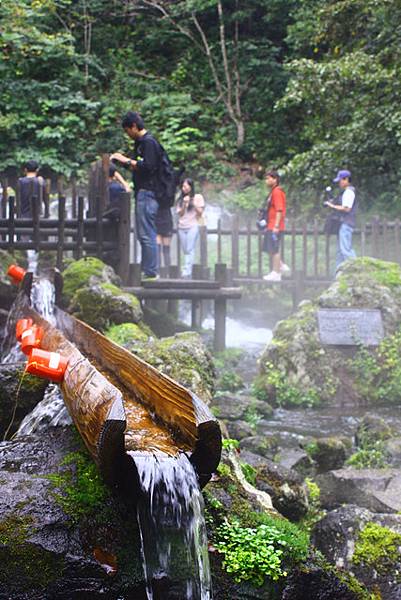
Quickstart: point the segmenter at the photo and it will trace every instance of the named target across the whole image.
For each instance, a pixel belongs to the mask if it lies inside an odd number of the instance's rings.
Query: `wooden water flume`
[[[219,425],[205,404],[194,394],[150,365],[113,342],[91,327],[55,306],[55,326],[40,316],[30,305],[31,272],[26,274],[21,286],[17,318],[29,318],[43,331],[40,349],[61,354],[68,363],[60,387],[70,414],[85,444],[107,482],[125,489],[129,485],[126,493],[137,494],[139,486],[135,458],[146,453],[174,456],[184,451],[195,468],[201,486],[205,485],[218,465],[221,453],[221,434]],[[137,483],[132,490],[133,478]]]

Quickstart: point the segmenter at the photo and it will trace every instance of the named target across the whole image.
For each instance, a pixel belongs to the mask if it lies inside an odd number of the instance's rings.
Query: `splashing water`
[[[137,514],[141,536],[143,565],[147,588],[147,600],[156,600],[167,597],[166,589],[172,582],[180,587],[179,596],[183,600],[211,600],[212,596],[206,530],[203,514],[203,500],[194,469],[184,453],[173,458],[161,453],[156,455],[143,453],[139,455],[132,453],[139,474],[141,490],[141,497],[138,503]]]
[[[32,306],[41,316],[55,326],[54,308],[55,306],[55,287],[48,279],[39,279],[33,282],[31,290],[31,302]]]
[[[57,384],[51,383],[47,387],[43,398],[30,413],[25,416],[13,437],[18,437],[26,435],[39,435],[50,427],[63,426],[71,425],[72,420],[65,405],[60,389]]]

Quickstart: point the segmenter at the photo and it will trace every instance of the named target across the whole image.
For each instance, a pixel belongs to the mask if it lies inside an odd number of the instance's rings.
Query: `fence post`
[[[122,280],[123,284],[127,284],[129,279],[130,259],[130,250],[129,246],[130,238],[130,193],[121,193],[120,198],[120,218],[118,228],[118,254],[119,258],[118,267],[118,273]]]
[[[394,227],[394,234],[395,254],[396,260],[399,264],[401,263],[400,246],[400,221],[398,218],[395,220]]]
[[[233,269],[235,277],[239,275],[239,220],[238,215],[234,215],[232,222],[232,232],[231,265]]]
[[[39,253],[40,245],[40,197],[35,196],[31,196],[30,200],[31,202],[32,225],[33,227],[33,241],[34,249]]]
[[[251,277],[251,224],[248,220],[247,225],[247,264],[246,269],[247,267],[247,277]]]
[[[214,317],[215,317],[214,338],[214,349],[216,352],[225,350],[226,322],[227,302],[225,298],[215,298]],[[227,275],[227,269],[226,264],[220,263],[215,264],[215,280],[220,283],[220,287],[224,287],[226,285]]]
[[[191,326],[194,330],[200,328],[201,322],[201,300],[197,299],[191,300]],[[200,264],[194,264],[192,268],[192,279],[197,280],[202,279],[203,271],[203,266]]]
[[[81,195],[78,198],[78,204],[77,227],[77,248],[76,255],[77,259],[82,258],[83,250],[83,245],[84,223],[84,199]]]
[[[8,221],[9,223],[8,228],[9,244],[9,248],[10,253],[13,253],[14,249],[15,226],[15,198],[11,195],[8,200],[9,208],[9,216]]]
[[[207,236],[207,226],[203,225],[199,227],[200,239],[200,263],[203,267],[207,267],[208,263],[208,259]]]
[[[173,299],[169,299],[167,303],[167,312],[175,318],[179,317],[178,316],[178,300]],[[179,279],[179,266],[177,265],[170,265],[169,270],[169,278],[172,279]]]
[[[58,270],[62,270],[63,266],[64,237],[65,221],[65,197],[60,195],[58,203],[58,234],[57,257],[57,262],[56,262]]]

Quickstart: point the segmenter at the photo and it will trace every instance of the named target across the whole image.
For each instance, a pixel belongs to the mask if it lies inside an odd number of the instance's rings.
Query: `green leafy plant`
[[[227,438],[222,440],[222,446],[223,450],[229,450],[227,451],[234,450],[238,450],[240,445],[239,441],[231,438]]]
[[[256,477],[257,473],[256,469],[249,464],[247,463],[241,463],[241,469],[245,477],[245,478],[248,482],[249,483],[254,486],[256,485]]]
[[[287,574],[282,567],[283,554],[286,543],[281,537],[280,533],[275,527],[262,524],[256,528],[249,528],[241,527],[238,522],[230,523],[226,521],[216,530],[218,541],[214,544],[218,552],[224,555],[223,566],[227,573],[233,574],[236,582],[248,581],[257,586],[263,585],[266,576],[275,581]]]

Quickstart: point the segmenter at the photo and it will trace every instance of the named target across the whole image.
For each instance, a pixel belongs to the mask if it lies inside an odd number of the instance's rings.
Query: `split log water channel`
[[[16,320],[29,317],[43,330],[41,349],[62,354],[69,362],[60,388],[69,412],[86,446],[108,484],[119,492],[130,506],[135,505],[141,534],[143,565],[148,600],[162,599],[173,581],[180,598],[191,600],[209,600],[212,595],[201,487],[206,484],[219,463],[221,451],[221,436],[218,422],[197,396],[85,324],[72,317],[54,305],[55,287],[46,279],[34,279],[32,273],[26,273],[18,297],[9,314],[2,362],[21,360],[20,352],[13,343]],[[172,562],[180,564],[180,573],[172,570]]]

